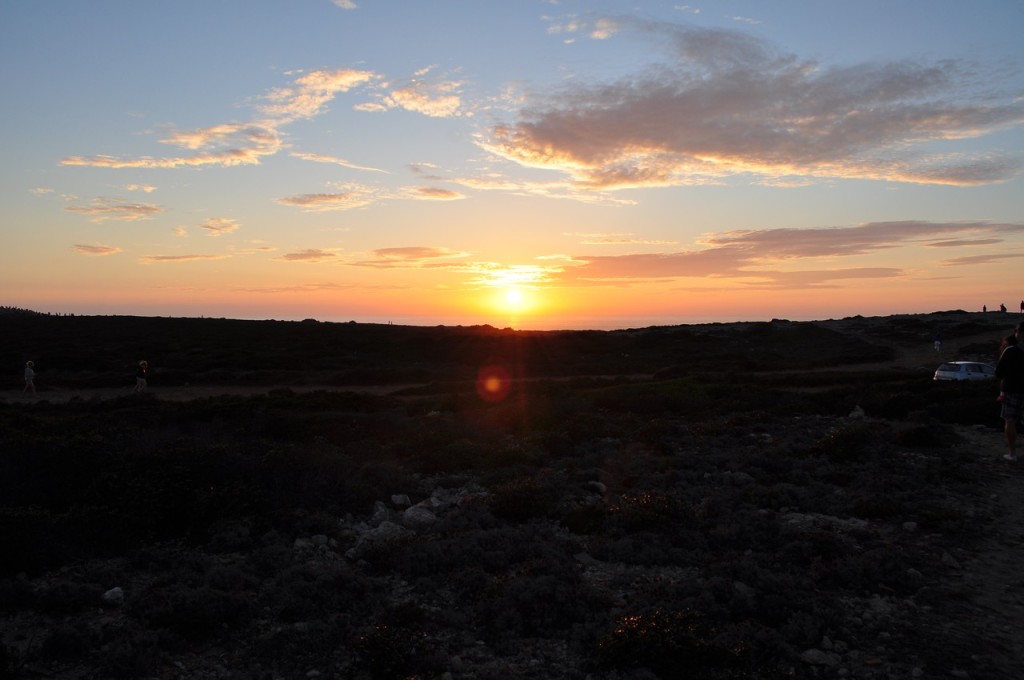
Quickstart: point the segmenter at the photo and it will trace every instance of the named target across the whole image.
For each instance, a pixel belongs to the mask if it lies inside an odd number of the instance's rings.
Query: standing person
[[[1000,356],[996,369],[996,376],[1002,381],[1001,385],[1003,393],[1001,416],[1004,420],[1004,432],[1008,450],[1003,459],[1013,462],[1017,460],[1016,451],[1017,426],[1024,413],[1024,348],[1021,343],[1024,338],[1024,322],[1019,322],[1014,333],[1016,344],[1009,344]]]
[[[143,392],[147,387],[147,380],[148,362],[144,360],[139,362],[136,374],[136,383],[134,391],[137,393]]]
[[[1017,339],[1016,334],[1012,333],[1003,338],[1000,344],[998,355],[1000,358],[1007,347],[1017,345]],[[996,401],[1002,403],[1005,398],[1004,380],[999,380],[999,394]]]
[[[936,352],[940,352],[942,347],[942,342],[940,334],[936,333],[933,345]]]
[[[34,362],[30,360],[26,362],[24,373],[24,377],[25,385],[22,392],[26,392],[30,391],[34,396],[36,393],[36,389],[34,383]]]
[[[1022,299],[1020,303],[1020,310],[1021,314],[1024,314],[1024,299]]]

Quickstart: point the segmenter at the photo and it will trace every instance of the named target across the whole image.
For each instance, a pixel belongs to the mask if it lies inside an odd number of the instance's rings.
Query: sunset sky
[[[537,328],[607,328],[781,318],[800,320],[1006,306],[1017,312],[1024,286],[1024,0],[786,0],[696,0],[693,4],[612,0],[179,0],[175,2],[33,0],[0,4],[3,103],[0,107],[0,304],[57,313],[327,320]]]

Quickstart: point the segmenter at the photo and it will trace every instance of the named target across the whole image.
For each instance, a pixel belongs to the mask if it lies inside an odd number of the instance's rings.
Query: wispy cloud
[[[410,190],[410,195],[414,198],[425,200],[440,201],[447,201],[464,199],[466,195],[451,190],[433,187],[417,187]]]
[[[387,171],[382,169],[359,165],[343,159],[324,154],[312,153],[293,152],[289,154],[294,157],[313,162],[333,164],[352,169],[381,173],[387,173]]]
[[[1024,155],[1018,149],[977,155],[959,152],[956,141],[977,138],[1024,123],[1024,100],[1012,93],[980,92],[984,74],[976,66],[951,60],[933,63],[909,61],[832,66],[778,52],[773,46],[741,32],[620,20],[619,30],[661,39],[672,48],[666,64],[613,83],[586,86],[577,84],[521,107],[518,122],[495,125],[479,143],[487,150],[524,166],[562,171],[577,185],[589,188],[625,188],[710,183],[741,176],[756,178],[862,178],[928,184],[973,185],[1004,181],[1021,171]],[[925,152],[929,144],[949,147],[944,153]]]
[[[306,249],[306,250],[288,253],[275,258],[274,259],[279,261],[292,262],[317,263],[337,259],[337,254],[333,252],[319,249]]]
[[[452,260],[468,257],[468,253],[440,247],[431,247],[413,246],[378,249],[371,252],[373,257],[349,263],[356,266],[387,269],[392,268],[432,268],[451,265]]]
[[[106,256],[116,254],[122,252],[122,249],[118,247],[96,244],[77,244],[73,246],[74,252],[84,255],[91,256]]]
[[[644,239],[630,233],[596,233],[594,234],[568,234],[571,236],[575,236],[579,238],[582,245],[594,245],[601,246],[610,245],[614,246],[629,245],[673,245],[678,242],[670,240]]]
[[[130,202],[119,198],[110,198],[98,197],[90,201],[88,205],[74,205],[66,206],[66,210],[89,216],[93,222],[101,223],[108,220],[123,221],[135,221],[148,219],[163,212],[163,208],[155,204]]]
[[[942,264],[948,266],[969,266],[997,264],[1009,260],[1015,260],[1024,258],[1024,253],[1001,253],[997,254],[983,254],[953,258],[942,261]]]
[[[449,118],[472,114],[472,112],[464,110],[461,95],[462,82],[431,76],[432,67],[419,70],[409,82],[398,87],[389,88],[378,94],[374,100],[355,106],[357,110],[368,112],[379,112],[395,109],[402,109],[435,118]]]
[[[240,227],[236,220],[227,218],[210,218],[198,226],[208,231],[210,235],[215,237],[235,231]]]
[[[272,120],[275,128],[301,119],[311,118],[320,114],[328,103],[341,93],[347,92],[356,87],[371,83],[380,77],[372,72],[352,69],[314,70],[297,78],[290,87],[279,88],[271,92],[267,97],[269,103],[261,108],[261,112]]]
[[[260,117],[247,123],[226,123],[190,130],[172,130],[159,141],[196,153],[182,156],[123,158],[107,155],[84,156],[78,155],[66,157],[61,161],[61,165],[109,168],[144,168],[163,169],[217,165],[226,167],[259,164],[262,158],[276,154],[284,147],[281,129],[296,120],[311,118],[321,114],[328,103],[339,94],[373,81],[378,77],[372,72],[349,69],[315,70],[297,77],[290,86],[275,89],[266,95],[266,103],[259,107]]]
[[[166,263],[176,263],[196,261],[215,260],[229,259],[231,255],[185,254],[180,255],[147,255],[139,258],[139,262],[143,264]]]
[[[828,287],[841,280],[897,277],[907,275],[902,269],[889,267],[846,267],[839,265],[839,258],[856,257],[885,249],[931,247],[944,241],[959,241],[966,247],[985,247],[1024,234],[1024,224],[975,222],[940,223],[906,221],[871,223],[848,227],[808,229],[779,229],[759,231],[737,231],[708,235],[702,242],[704,249],[665,253],[635,253],[623,255],[575,255],[559,272],[555,280],[562,285],[590,285],[613,282],[624,284],[632,281],[686,279],[732,279],[748,287],[775,288]],[[948,266],[977,265],[1024,257],[1024,252],[974,255],[945,260],[938,264]],[[834,268],[780,269],[780,263],[809,262],[816,260],[838,263]]]
[[[297,195],[276,199],[279,204],[304,210],[310,212],[341,211],[350,210],[368,205],[378,200],[377,192],[367,187],[351,185],[346,190],[334,193],[318,193]]]
[[[332,0],[334,4],[338,7],[342,9],[349,10],[353,10],[358,8],[357,4],[351,0]]]
[[[125,190],[130,191],[140,191],[146,193],[151,193],[157,190],[157,187],[151,185],[137,184],[129,184],[125,186]]]

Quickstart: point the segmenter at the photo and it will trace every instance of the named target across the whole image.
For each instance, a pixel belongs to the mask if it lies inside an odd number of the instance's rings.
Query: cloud
[[[408,84],[381,93],[375,100],[356,106],[357,110],[372,112],[381,112],[398,108],[435,118],[449,118],[472,114],[462,108],[461,90],[462,82],[429,77],[432,67],[419,70]]]
[[[96,244],[77,244],[73,246],[74,252],[84,255],[91,256],[104,256],[111,255],[122,252],[122,249],[118,247]]]
[[[979,235],[1024,234],[1024,225],[1004,223],[970,222],[939,223],[920,221],[894,221],[870,223],[853,227],[732,231],[706,238],[703,243],[710,246],[740,248],[745,252],[756,253],[761,257],[771,257],[783,259],[806,257],[827,257],[861,255],[909,244],[915,244],[922,240],[962,234]]]
[[[697,278],[713,279],[730,278],[752,288],[774,288],[829,287],[836,281],[847,279],[890,278],[906,275],[901,269],[885,267],[861,268],[838,267],[785,271],[769,266],[775,263],[860,256],[884,249],[934,247],[937,239],[958,242],[967,247],[996,244],[1011,236],[1024,234],[1024,224],[976,222],[935,223],[920,221],[879,222],[847,227],[804,229],[779,229],[759,231],[735,231],[709,235],[703,239],[704,249],[665,253],[635,253],[623,255],[574,255],[554,279],[564,285],[592,285],[600,283]],[[945,260],[939,264],[950,266],[986,264],[1024,255],[1011,254],[977,255]],[[959,235],[975,238],[954,238]]]
[[[374,258],[350,263],[356,266],[387,269],[392,268],[434,268],[444,266],[451,266],[449,260],[468,257],[468,253],[453,250],[446,248],[413,246],[415,247],[399,247],[378,249],[371,252]]]
[[[125,186],[125,190],[130,191],[141,191],[145,193],[151,193],[157,189],[157,187],[151,185],[133,184],[129,184]]]
[[[149,219],[165,210],[161,207],[153,204],[129,202],[118,198],[107,198],[100,197],[93,199],[88,205],[66,206],[66,210],[86,215],[91,217],[91,221],[99,223],[109,220],[122,221],[135,221]]]
[[[940,264],[947,266],[968,266],[997,264],[1004,261],[1009,260],[1024,258],[1024,253],[1006,253],[1000,254],[975,255],[949,259],[942,261]]]
[[[939,241],[927,244],[929,247],[938,248],[969,247],[993,245],[1001,243],[1003,239],[993,238],[980,238],[978,239],[952,239]]]
[[[583,239],[579,242],[583,245],[594,245],[598,246],[613,245],[672,245],[678,243],[675,241],[647,239],[643,239],[637,238],[633,233],[617,233],[605,234],[597,233],[595,234],[567,234],[570,236],[575,236]]]
[[[292,152],[290,156],[313,162],[334,164],[352,169],[370,171],[370,172],[387,173],[387,171],[381,169],[370,167],[357,165],[346,160],[323,154],[309,153]]]
[[[289,253],[273,258],[279,261],[317,263],[333,259],[337,257],[336,253],[319,249],[309,249],[301,251]]]
[[[67,157],[61,161],[61,165],[97,167],[117,169],[129,168],[164,169],[218,165],[227,167],[258,164],[263,156],[276,154],[282,147],[280,136],[274,127],[263,124],[225,124],[186,131],[172,131],[160,142],[194,151],[204,151],[195,155],[159,158],[147,157],[125,159],[107,155]]]
[[[277,199],[278,204],[299,208],[308,212],[343,211],[361,207],[371,204],[377,200],[376,192],[369,188],[350,184],[348,190],[336,193],[321,193],[296,195]]]
[[[976,156],[958,151],[957,141],[976,138],[1024,124],[1024,98],[982,91],[984,75],[971,65],[953,60],[932,63],[909,61],[830,66],[778,52],[772,45],[740,32],[623,20],[618,27],[668,46],[666,63],[617,82],[584,86],[575,83],[521,108],[516,122],[497,124],[477,142],[485,149],[523,166],[561,171],[582,188],[607,189],[713,183],[739,176],[758,178],[855,178],[968,186],[1004,181],[1020,172],[1024,159],[1017,149]],[[950,151],[924,153],[941,145]]]
[[[53,193],[54,190],[51,188],[41,187],[37,187],[30,190],[34,195],[41,196]]]
[[[366,286],[348,283],[344,284],[334,283],[308,283],[304,284],[299,284],[280,286],[269,286],[251,287],[235,286],[231,290],[253,293],[271,294],[312,292],[336,290],[341,291],[356,288],[369,288]]]
[[[78,155],[66,157],[61,161],[61,165],[112,168],[172,169],[182,167],[258,165],[263,157],[274,155],[284,147],[281,129],[296,120],[318,116],[336,95],[372,82],[378,77],[371,72],[348,69],[311,71],[296,78],[290,86],[275,89],[266,95],[266,103],[257,109],[262,118],[245,123],[226,123],[190,130],[172,130],[161,139],[162,143],[198,153],[183,156],[124,158],[107,155],[84,156]]]
[[[211,236],[217,237],[223,234],[234,232],[240,227],[236,220],[225,218],[211,218],[200,224],[200,228],[207,230]]]
[[[357,4],[351,0],[332,0],[335,5],[340,8],[347,10],[353,10],[358,8]]]
[[[143,264],[184,262],[195,261],[228,259],[231,255],[213,255],[191,254],[185,254],[183,255],[147,255],[139,258],[139,262]]]
[[[371,83],[379,77],[372,72],[352,69],[314,70],[297,78],[292,86],[273,90],[266,98],[271,102],[261,108],[261,112],[273,119],[275,127],[292,122],[298,119],[311,118],[320,114],[324,108],[337,94],[347,92],[356,87]]]
[[[464,199],[466,195],[450,190],[433,187],[419,187],[411,190],[412,197],[426,200],[447,201]]]

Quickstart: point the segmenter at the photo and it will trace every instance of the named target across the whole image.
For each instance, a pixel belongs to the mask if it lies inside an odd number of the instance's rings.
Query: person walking
[[[34,362],[30,360],[26,362],[24,373],[24,377],[25,385],[22,392],[31,392],[34,396],[36,393],[36,389],[34,383],[34,378],[35,374],[34,369]]]
[[[136,383],[134,391],[137,393],[143,392],[147,387],[147,382],[148,362],[144,360],[139,362],[136,374]]]
[[[1001,353],[996,368],[996,376],[1000,379],[1003,396],[1001,414],[1004,421],[1004,434],[1008,450],[1003,459],[1013,462],[1017,460],[1016,445],[1018,424],[1024,415],[1024,346],[1024,322],[1019,322],[1014,332],[1016,344],[1009,344]]]

